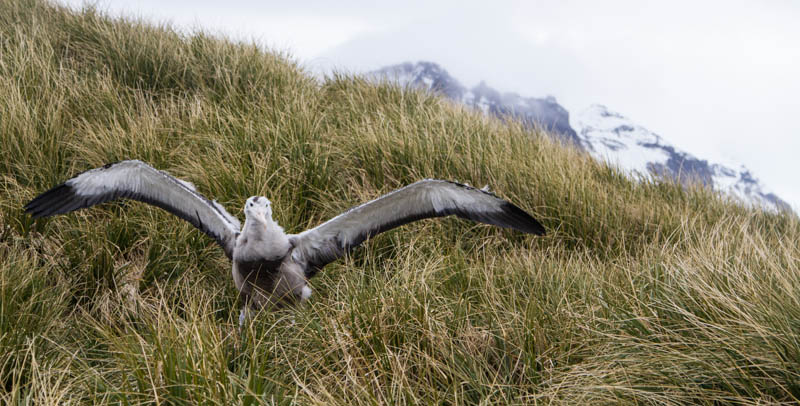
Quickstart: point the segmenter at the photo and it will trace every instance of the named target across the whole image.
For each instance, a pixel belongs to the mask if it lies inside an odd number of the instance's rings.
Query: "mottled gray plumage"
[[[217,241],[231,260],[233,278],[245,304],[257,308],[306,300],[312,293],[306,281],[327,264],[339,258],[371,236],[420,219],[453,215],[475,221],[518,230],[527,233],[543,235],[545,231],[541,224],[521,209],[489,192],[458,183],[431,179],[419,181],[349,210],[316,227],[297,234],[287,234],[272,218],[271,201],[258,195],[247,199],[244,209],[246,220],[243,226],[219,204],[198,193],[193,185],[134,159],[111,164],[84,172],[40,195],[26,205],[25,209],[35,218],[67,213],[82,208],[117,199],[126,198],[145,202],[164,209],[187,221]]]

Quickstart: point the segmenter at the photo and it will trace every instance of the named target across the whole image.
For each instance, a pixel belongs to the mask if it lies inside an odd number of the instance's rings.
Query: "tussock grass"
[[[0,399],[7,404],[664,404],[791,404],[800,398],[800,230],[796,216],[747,209],[703,189],[650,180],[632,181],[619,172],[516,123],[502,123],[429,95],[340,74],[316,82],[288,57],[200,33],[185,35],[134,20],[113,20],[90,8],[79,14],[35,0],[0,2]],[[456,220],[418,222],[374,239],[345,260],[334,263],[311,282],[316,292],[306,307],[260,314],[242,330],[236,329],[238,306],[227,260],[213,242],[187,224],[162,211],[136,202],[116,203],[34,223],[21,209],[30,198],[80,171],[127,158],[142,159],[196,184],[199,190],[236,212],[248,195],[264,194],[274,201],[276,219],[291,233],[313,226],[355,204],[426,176],[490,186],[540,219],[550,232],[541,239]]]

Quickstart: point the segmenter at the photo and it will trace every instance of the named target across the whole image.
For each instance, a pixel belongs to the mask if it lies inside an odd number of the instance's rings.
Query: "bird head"
[[[249,218],[253,216],[262,218],[265,221],[272,218],[271,202],[266,198],[262,196],[253,196],[248,198],[245,204],[244,208],[245,216]]]

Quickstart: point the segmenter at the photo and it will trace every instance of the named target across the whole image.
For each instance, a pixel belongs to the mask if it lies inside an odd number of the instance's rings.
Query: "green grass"
[[[6,404],[329,404],[352,405],[403,404],[791,404],[800,400],[800,228],[795,215],[748,209],[704,189],[651,180],[632,181],[620,173],[517,123],[502,123],[423,93],[338,74],[318,82],[287,56],[204,34],[185,35],[135,20],[113,20],[93,10],[76,13],[37,1],[0,1],[0,400]],[[240,332],[237,328],[238,305],[227,259],[213,241],[169,213],[135,202],[115,203],[35,222],[21,210],[29,199],[79,172],[119,159],[140,159],[192,182],[238,215],[246,197],[265,194],[273,201],[276,219],[291,233],[313,226],[351,206],[427,176],[490,186],[544,222],[549,234],[538,238],[453,219],[418,222],[375,238],[349,257],[332,264],[311,281],[315,294],[303,307],[260,314]]]

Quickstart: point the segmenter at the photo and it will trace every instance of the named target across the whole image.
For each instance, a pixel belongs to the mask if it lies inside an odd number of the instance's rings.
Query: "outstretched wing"
[[[163,171],[158,170],[138,160],[128,160],[110,164],[84,172],[49,190],[36,197],[25,206],[25,210],[35,218],[61,214],[113,200],[125,198],[141,201],[161,208],[187,221],[217,241],[222,247],[229,259],[232,255],[234,244],[241,227],[240,222],[215,201],[211,201],[196,191],[191,183],[176,178]]]
[[[316,227],[290,237],[295,248],[292,254],[294,259],[308,264],[308,278],[325,265],[335,260],[371,236],[420,219],[453,215],[475,221],[518,230],[527,233],[542,235],[546,232],[542,225],[527,213],[513,204],[489,192],[458,183],[430,179],[419,181],[349,210]]]

